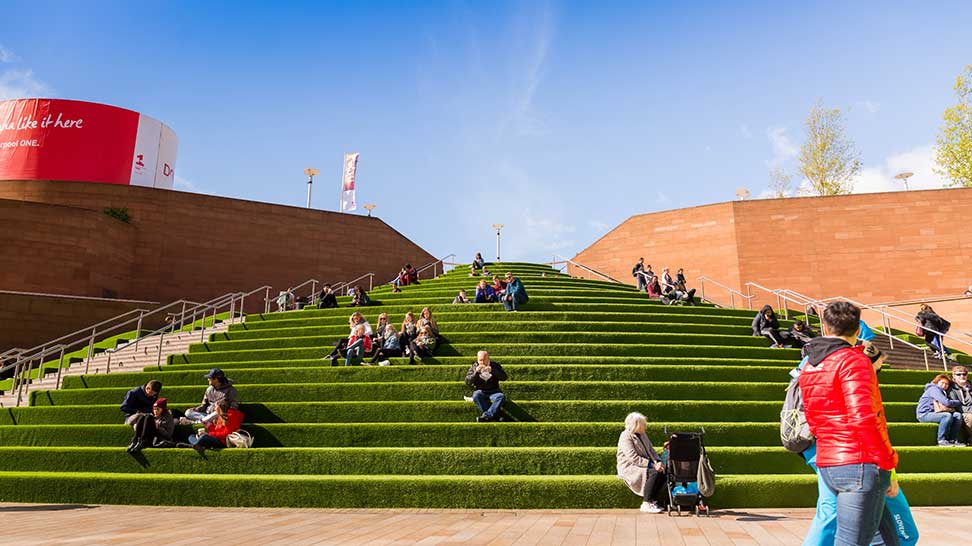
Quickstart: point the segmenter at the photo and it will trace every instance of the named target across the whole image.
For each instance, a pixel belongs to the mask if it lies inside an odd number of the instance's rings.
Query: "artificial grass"
[[[511,420],[531,422],[622,422],[630,411],[639,411],[651,421],[675,420],[731,423],[768,421],[779,414],[781,402],[725,401],[614,400],[511,401],[504,406],[505,413]],[[449,401],[363,401],[242,403],[240,409],[244,412],[246,423],[381,423],[404,422],[469,422],[479,413],[472,403],[461,400]],[[119,422],[121,414],[117,404],[70,406],[41,406],[0,409],[0,424],[20,425],[70,423],[79,424],[113,424]],[[915,403],[886,403],[885,408],[888,421],[908,423],[915,422]]]
[[[615,446],[623,423],[555,423],[468,423],[295,423],[248,424],[244,428],[253,434],[257,447],[551,447]],[[60,425],[0,426],[0,446],[125,446],[131,438],[132,429],[124,424],[110,425]],[[706,446],[775,447],[780,445],[778,422],[747,423],[678,422],[656,423],[648,424],[647,432],[655,444],[661,445],[667,431],[705,431]],[[892,443],[897,446],[931,446],[935,444],[935,429],[933,425],[918,423],[891,423],[889,429]],[[177,427],[177,434],[188,436],[190,427]]]

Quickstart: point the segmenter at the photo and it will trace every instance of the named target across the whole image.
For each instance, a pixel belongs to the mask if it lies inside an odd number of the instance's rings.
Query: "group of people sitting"
[[[479,280],[472,303],[493,303],[502,302],[507,311],[518,311],[518,307],[530,300],[520,279],[507,272],[504,279],[494,276],[492,278],[493,283],[489,284],[486,279]],[[463,289],[453,301],[454,304],[463,303],[470,303]]]
[[[637,280],[639,290],[647,293],[650,298],[657,298],[663,303],[668,304],[685,303],[694,306],[696,289],[687,289],[687,282],[682,268],[678,268],[673,278],[668,267],[663,268],[661,276],[655,274],[650,264],[645,264],[644,258],[640,258],[632,270],[632,274]]]
[[[923,394],[919,399],[916,411],[917,421],[927,423],[937,423],[937,445],[941,447],[949,447],[972,446],[972,385],[968,380],[968,369],[963,366],[957,365],[952,367],[951,375],[939,374],[930,383],[926,384]]]
[[[208,448],[226,448],[229,437],[239,433],[244,416],[239,407],[237,390],[221,369],[213,368],[205,377],[209,384],[199,405],[188,409],[177,419],[169,408],[167,398],[161,398],[162,384],[156,379],[127,392],[120,406],[126,424],[133,427],[134,435],[127,449],[128,453],[135,453],[149,447],[157,448],[190,447],[201,452]],[[182,441],[176,440],[176,424],[183,425],[203,424],[202,428]]]
[[[811,327],[801,320],[795,320],[788,331],[780,331],[780,322],[771,305],[765,305],[754,318],[752,322],[752,336],[764,336],[772,342],[771,348],[801,348],[812,339],[818,335]]]
[[[403,266],[395,280],[391,282],[393,286],[392,292],[396,293],[401,292],[401,287],[413,284],[420,284],[418,277],[418,273],[411,264],[408,263]]]
[[[344,357],[344,366],[350,366],[356,363],[367,365],[377,364],[383,366],[390,365],[389,357],[409,356],[409,364],[414,365],[417,359],[432,356],[440,340],[439,328],[429,308],[425,306],[416,320],[413,311],[406,312],[400,330],[390,323],[387,313],[381,313],[378,318],[378,324],[374,329],[360,312],[354,312],[349,318],[350,335],[337,341],[332,352],[323,358],[336,367],[338,359]]]

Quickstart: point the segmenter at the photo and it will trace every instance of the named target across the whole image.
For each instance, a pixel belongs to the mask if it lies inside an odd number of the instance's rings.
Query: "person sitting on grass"
[[[468,298],[464,289],[460,289],[457,295],[452,302],[454,304],[467,304],[472,302]]]
[[[661,298],[663,294],[659,281],[657,276],[653,275],[647,279],[647,283],[646,290],[649,298]]]
[[[437,323],[433,317],[429,307],[424,307],[420,313],[420,317],[417,324],[420,331],[421,330],[426,327],[430,328],[435,337],[439,338],[439,329]]]
[[[122,412],[125,418],[125,425],[133,427],[134,433],[128,448],[129,452],[138,451],[145,447],[141,441],[146,425],[145,421],[151,420],[154,405],[162,388],[161,382],[157,380],[152,380],[144,385],[133,388],[127,392],[120,406]]]
[[[334,308],[338,307],[336,296],[333,291],[331,284],[325,284],[320,295],[319,308],[323,309],[330,308]]]
[[[419,329],[419,333],[417,337],[409,343],[409,364],[414,366],[416,358],[428,357],[432,355],[437,344],[437,339],[430,326],[424,326]]]
[[[370,354],[372,350],[372,344],[371,337],[367,334],[364,325],[358,325],[354,334],[349,338],[346,353],[345,366],[351,366],[353,359],[361,358],[363,359],[366,354]]]
[[[403,350],[407,355],[410,342],[418,336],[418,329],[413,312],[409,311],[405,314],[403,321],[402,326],[399,332],[399,343]]]
[[[375,350],[377,350],[383,343],[383,339],[386,328],[389,324],[388,316],[386,312],[379,315],[377,326],[373,328],[372,343]]]
[[[476,422],[490,422],[499,420],[499,413],[505,400],[505,394],[501,391],[499,382],[507,380],[508,376],[499,363],[491,360],[487,351],[478,351],[477,360],[470,367],[465,377],[466,384],[474,389],[472,397],[473,401],[481,412],[481,415],[476,418]]]
[[[972,446],[972,384],[968,380],[968,372],[966,367],[958,365],[952,367],[952,379],[948,394],[949,399],[961,402],[960,411],[963,417],[961,429],[965,432],[965,440],[967,445]]]
[[[231,408],[238,409],[238,393],[231,380],[229,380],[221,369],[214,368],[204,376],[207,380],[208,384],[201,403],[197,406],[186,411],[184,417],[179,420],[179,424],[184,425],[203,422],[212,418],[217,403],[225,399],[229,401]]]
[[[372,364],[377,363],[382,366],[391,365],[387,359],[391,357],[398,357],[402,355],[402,350],[399,337],[395,329],[392,325],[388,325],[385,330],[382,340],[382,344],[378,346],[371,360]]]
[[[492,287],[494,292],[494,296],[496,301],[501,301],[505,295],[507,286],[507,283],[499,278],[498,276],[494,275],[492,278]]]
[[[191,435],[188,439],[188,443],[200,453],[206,449],[221,449],[226,447],[226,437],[240,429],[245,415],[239,410],[230,407],[229,401],[223,400],[216,405],[215,418],[205,423],[205,428],[200,430],[200,434]]]
[[[764,305],[760,311],[753,320],[752,325],[752,330],[753,336],[764,336],[773,341],[772,348],[783,348],[784,340],[779,331],[779,321],[773,309],[770,305]]]
[[[491,303],[495,302],[495,292],[493,288],[487,284],[487,280],[482,279],[477,286],[474,298],[474,303]]]
[[[162,448],[176,446],[173,437],[175,426],[175,420],[171,412],[167,407],[167,398],[158,398],[153,405],[151,417],[141,420],[136,426],[136,435],[139,440],[129,447],[128,452],[132,453],[137,452],[146,447]]]
[[[665,481],[664,473],[665,469],[662,458],[656,451],[646,433],[646,417],[640,413],[632,412],[625,418],[625,430],[621,432],[617,446],[617,476],[624,481],[630,490],[644,499],[639,511],[647,513],[659,513],[664,510],[660,505],[661,494]]]
[[[816,332],[801,320],[797,319],[790,328],[788,332],[782,334],[785,344],[793,348],[801,348],[812,339],[816,337]]]
[[[357,330],[357,326],[361,325],[365,325],[366,334],[370,336],[373,335],[372,327],[360,312],[356,311],[349,318],[349,334],[347,338],[342,338],[335,342],[335,347],[333,351],[324,357],[324,359],[330,359],[332,366],[336,365],[336,360],[342,356],[342,352],[346,350],[350,337],[354,336]]]
[[[481,254],[477,252],[475,257],[471,265],[471,269],[474,271],[479,270],[485,267],[485,263],[483,258]]]
[[[352,298],[351,306],[366,306],[370,305],[370,298],[365,290],[359,285],[354,287],[354,294]]]
[[[511,272],[505,273],[506,286],[506,290],[502,299],[504,306],[507,311],[517,312],[520,305],[527,303],[529,299],[526,291],[522,283],[519,278],[513,276]]]
[[[938,424],[937,433],[937,446],[942,447],[955,447],[963,444],[958,443],[958,434],[963,421],[961,401],[949,399],[947,395],[951,382],[949,375],[940,374],[935,377],[931,383],[926,384],[925,389],[918,402],[916,410],[917,421],[921,422]]]

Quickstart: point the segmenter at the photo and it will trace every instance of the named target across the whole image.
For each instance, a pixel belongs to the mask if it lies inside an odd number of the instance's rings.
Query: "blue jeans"
[[[185,417],[191,421],[198,423],[202,422],[208,414],[206,413],[197,411],[193,409],[185,411]]]
[[[499,411],[505,399],[504,393],[498,391],[490,393],[480,390],[475,390],[472,396],[474,402],[481,412],[484,417],[490,418],[494,418]]]
[[[216,449],[221,449],[225,447],[222,441],[215,437],[205,434],[198,437],[193,435],[188,438],[188,443],[194,446],[202,446],[203,448]]]
[[[819,468],[819,475],[829,491],[836,496],[837,529],[834,542],[834,546],[868,546],[878,531],[884,509],[885,495],[890,483],[890,471],[880,469],[873,463],[853,464]]]
[[[364,347],[363,349],[364,342],[364,338],[359,338],[352,344],[347,347],[347,354],[345,362],[345,366],[350,366],[353,358],[364,357]]]
[[[918,415],[918,421],[926,423],[938,423],[937,438],[938,443],[957,441],[959,431],[963,421],[962,413],[956,412],[929,412]]]

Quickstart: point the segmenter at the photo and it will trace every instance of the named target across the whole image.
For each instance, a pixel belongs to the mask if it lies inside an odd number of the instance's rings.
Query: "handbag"
[[[228,435],[225,441],[227,448],[237,447],[235,448],[248,448],[252,447],[254,441],[252,435],[246,431],[241,429]]]
[[[885,505],[891,516],[894,521],[899,540],[900,546],[915,546],[918,542],[919,536],[919,532],[910,509],[910,506],[902,490],[899,489],[898,495],[894,497],[886,497],[885,501]]]
[[[704,497],[710,497],[714,494],[715,488],[715,474],[704,448],[703,449],[699,461],[697,479],[699,493]]]
[[[920,337],[924,337],[924,331],[921,325],[917,325],[915,330],[915,334]]]

